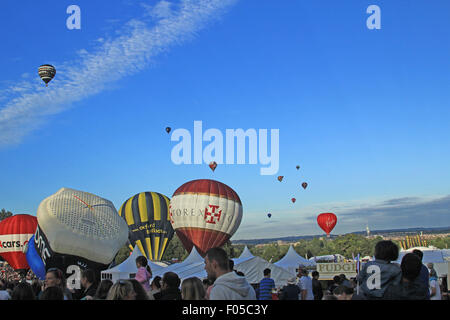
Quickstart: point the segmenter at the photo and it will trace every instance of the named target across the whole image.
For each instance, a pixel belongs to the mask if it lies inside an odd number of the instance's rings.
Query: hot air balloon
[[[45,280],[46,272],[44,263],[43,263],[41,258],[37,252],[35,246],[35,238],[34,234],[33,234],[26,246],[25,252],[27,261],[30,268],[35,275],[41,280]]]
[[[277,180],[278,178],[278,181],[282,182],[281,181],[283,180],[284,176],[278,176]]]
[[[168,245],[174,234],[174,231],[171,224],[169,211],[170,199],[164,195],[156,192],[142,192],[137,194],[125,201],[119,210],[119,215],[123,217],[127,223],[130,229],[129,241],[131,250],[137,245],[143,254],[150,260],[157,261],[161,259]]]
[[[241,222],[243,212],[241,200],[236,192],[228,186],[218,181],[205,179],[200,179],[187,182],[178,188],[174,193],[170,202],[170,212],[172,225],[186,250],[190,252],[194,245],[203,257],[210,248],[223,246],[237,230]]]
[[[167,133],[170,133],[171,129],[170,127],[166,127],[166,129],[165,129]]]
[[[296,202],[296,198],[292,198],[291,200],[294,204]]]
[[[318,215],[317,220],[317,221],[319,225],[326,233],[328,238],[330,237],[330,233],[333,229],[335,226],[337,222],[337,218],[335,214],[331,213],[322,213]]]
[[[41,79],[45,82],[46,86],[48,86],[48,84],[54,77],[56,73],[56,70],[52,65],[46,64],[42,65],[41,65],[38,70],[38,73]]]
[[[300,168],[299,164],[298,166],[297,164],[296,169],[299,170]]]
[[[213,162],[210,162],[209,166],[213,172],[214,172],[217,166],[217,163],[215,161],[211,161]]]
[[[306,189],[308,185],[305,181],[304,183],[303,181],[302,186],[305,190]]]
[[[43,200],[38,207],[37,214],[38,225],[35,234],[35,248],[43,263],[46,270],[55,266],[60,269],[66,274],[68,286],[79,284],[79,275],[82,270],[91,269],[97,272],[106,269],[113,260],[120,249],[126,244],[128,236],[128,225],[119,215],[112,202],[93,194],[68,188],[61,188],[58,192]]]
[[[268,213],[267,215],[270,219],[272,215],[271,214],[271,213]]]
[[[8,217],[0,222],[0,254],[11,266],[14,270],[26,270],[30,268],[24,252],[24,247],[33,235],[37,227],[37,217],[25,214],[19,214]]]

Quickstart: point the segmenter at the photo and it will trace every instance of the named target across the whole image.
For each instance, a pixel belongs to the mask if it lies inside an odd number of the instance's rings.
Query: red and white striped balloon
[[[184,184],[176,190],[171,199],[170,204],[170,213],[172,226],[188,252],[189,253],[194,245],[203,257],[210,248],[223,246],[231,237],[236,231],[241,223],[243,211],[241,200],[235,191],[228,186],[218,181],[205,179],[191,181]]]

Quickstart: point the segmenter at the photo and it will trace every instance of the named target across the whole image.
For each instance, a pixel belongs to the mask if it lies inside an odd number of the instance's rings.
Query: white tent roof
[[[134,249],[131,255],[124,261],[120,264],[110,269],[101,272],[101,279],[110,279],[114,282],[120,279],[126,279],[133,278],[137,272],[136,261],[137,256],[144,256],[137,245]],[[165,268],[148,260],[148,265],[150,266],[153,275]]]
[[[288,279],[296,276],[295,273],[292,273],[263,259],[262,258],[253,256],[254,257],[242,257],[247,259],[239,263],[241,257],[235,260],[235,270],[243,272],[246,278],[249,283],[259,283],[264,277],[263,273],[264,269],[268,268],[271,269],[271,278],[275,280],[275,285],[278,287],[284,286],[287,282]]]
[[[426,264],[430,262],[433,263],[444,263],[446,262],[444,258],[444,256],[442,250],[436,249],[438,250],[422,250],[423,254],[422,263],[426,265]],[[398,258],[396,262],[400,264],[404,255],[408,253],[411,253],[415,248],[411,248],[405,251],[401,251]]]
[[[153,272],[153,277],[158,276],[163,277],[164,273],[169,272],[173,272],[177,274],[181,280],[192,277],[197,277],[201,279],[206,278],[207,274],[204,268],[205,268],[204,258],[200,255],[194,246],[191,252],[187,258],[183,261],[179,263],[175,263],[157,271]]]
[[[316,262],[321,260],[324,261],[328,261],[333,262],[336,260],[337,262],[342,261],[346,258],[345,257],[339,254],[334,254],[332,255],[327,255],[317,256],[309,258],[309,261],[316,261]]]
[[[305,266],[306,267],[311,266],[311,267],[316,265],[316,261],[310,261],[306,259],[299,255],[291,245],[288,250],[285,256],[277,262],[273,264],[284,269],[285,269],[292,273],[296,273],[296,269],[301,265]]]
[[[240,258],[233,258],[232,260],[234,261],[235,265],[239,264],[252,258],[254,258],[254,256],[250,251],[246,245],[242,253],[239,257]]]

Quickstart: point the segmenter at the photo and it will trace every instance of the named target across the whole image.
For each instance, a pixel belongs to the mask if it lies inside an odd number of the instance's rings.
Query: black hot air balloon
[[[46,64],[42,65],[41,65],[38,70],[38,73],[41,79],[45,82],[46,86],[48,86],[48,84],[54,77],[56,73],[56,70],[52,65]]]
[[[168,197],[156,192],[142,192],[135,195],[124,202],[119,211],[119,215],[124,218],[128,225],[130,230],[129,240],[132,248],[137,245],[143,254],[150,260],[157,261],[161,259],[168,245],[174,234],[174,230],[171,225],[169,212],[170,200]]]
[[[268,213],[267,215],[270,219],[272,215],[271,214],[271,213]]]
[[[306,189],[308,185],[305,181],[304,183],[303,181],[302,186],[305,190]]]
[[[166,129],[165,129],[167,133],[170,133],[171,132],[171,128],[170,127],[166,127]]]

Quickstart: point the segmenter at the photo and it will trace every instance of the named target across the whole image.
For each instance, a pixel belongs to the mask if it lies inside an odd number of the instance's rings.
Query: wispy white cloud
[[[163,0],[152,6],[146,6],[146,12],[139,18],[128,21],[114,38],[102,39],[97,39],[97,47],[89,52],[85,49],[79,49],[77,61],[57,62],[51,62],[57,69],[57,75],[48,88],[42,85],[39,79],[27,79],[0,91],[3,106],[0,110],[0,147],[20,143],[26,136],[46,122],[49,115],[60,113],[70,108],[73,103],[99,93],[106,89],[111,83],[141,71],[148,67],[151,61],[159,54],[194,38],[197,32],[203,28],[210,22],[220,17],[237,0],[183,0],[176,4]]]

